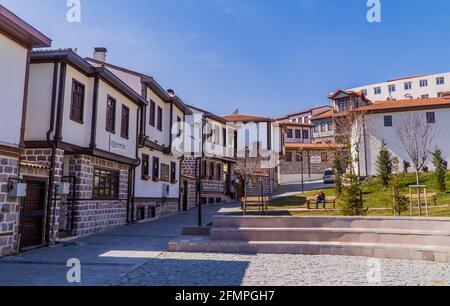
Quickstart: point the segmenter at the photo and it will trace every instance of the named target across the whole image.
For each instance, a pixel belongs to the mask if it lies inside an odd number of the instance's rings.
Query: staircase
[[[169,243],[169,250],[175,252],[205,252],[238,253],[300,254],[309,255],[334,255],[361,256],[379,258],[420,260],[443,262],[450,262],[450,218],[402,218],[370,217],[282,217],[234,216],[216,216],[209,236],[183,236]]]

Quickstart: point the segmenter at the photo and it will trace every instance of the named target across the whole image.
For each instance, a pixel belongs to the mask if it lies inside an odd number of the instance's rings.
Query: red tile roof
[[[242,115],[238,114],[240,115],[232,115],[224,116],[223,118],[228,121],[233,122],[241,122],[245,123],[250,122],[273,122],[274,120],[270,118],[260,116],[250,115]]]
[[[315,144],[295,143],[285,143],[285,148],[289,150],[289,149],[293,150],[294,149],[299,150],[297,149],[312,150],[327,150],[338,149],[343,147],[342,145],[334,144]]]
[[[450,98],[430,98],[428,99],[416,99],[396,100],[382,101],[378,101],[369,105],[361,107],[356,110],[360,111],[378,112],[391,111],[397,111],[415,109],[440,108],[450,108]]]
[[[316,126],[312,124],[307,124],[292,122],[280,122],[279,124],[280,126],[293,127],[298,127],[313,128]]]
[[[325,119],[333,117],[334,112],[333,110],[329,110],[329,111],[323,113],[319,115],[315,116],[310,119],[312,121],[316,120]]]

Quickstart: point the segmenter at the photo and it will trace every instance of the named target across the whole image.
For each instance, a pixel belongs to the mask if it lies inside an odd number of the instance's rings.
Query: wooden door
[[[37,182],[27,182],[27,194],[23,206],[21,230],[22,234],[21,239],[21,249],[26,248],[43,245],[45,213],[45,183]]]
[[[187,211],[188,209],[188,192],[189,194],[188,187],[188,183],[189,182],[185,181],[183,183],[183,211]]]

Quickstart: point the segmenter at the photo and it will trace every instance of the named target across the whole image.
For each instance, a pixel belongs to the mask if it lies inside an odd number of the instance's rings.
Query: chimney
[[[94,59],[98,61],[105,62],[106,62],[106,58],[107,50],[106,48],[94,48]]]

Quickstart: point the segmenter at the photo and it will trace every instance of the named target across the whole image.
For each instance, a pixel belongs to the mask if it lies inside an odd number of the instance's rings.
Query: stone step
[[[428,230],[432,231],[435,230],[450,231],[450,218],[429,218],[407,217],[277,217],[255,216],[215,216],[213,222],[214,228],[227,227],[236,227],[253,228],[257,227],[270,228],[361,228],[379,228],[402,229]]]
[[[328,255],[357,256],[377,258],[399,259],[433,261],[445,263],[450,262],[450,247],[436,246],[432,245],[428,246],[409,244],[368,243],[358,242],[332,242],[310,241],[235,241],[229,240],[213,241],[207,236],[185,236],[169,242],[169,252],[193,252],[216,253],[258,254],[290,254],[313,255]]]
[[[220,227],[211,229],[211,240],[256,241],[314,241],[355,242],[380,243],[425,245],[446,246],[450,246],[450,231],[434,231],[418,230],[366,228],[230,228]]]

